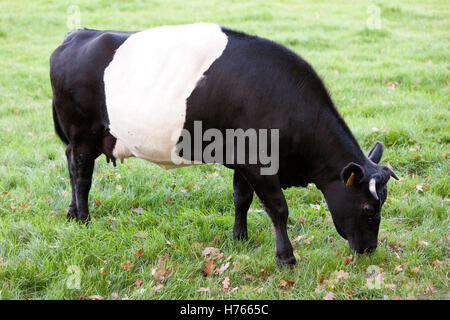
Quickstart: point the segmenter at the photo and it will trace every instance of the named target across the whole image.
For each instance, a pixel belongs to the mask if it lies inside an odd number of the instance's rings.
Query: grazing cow
[[[280,264],[295,264],[292,246],[287,233],[288,208],[282,189],[294,186],[307,186],[311,181],[323,192],[338,233],[348,241],[351,248],[359,253],[376,249],[381,208],[386,198],[386,185],[390,177],[398,179],[389,167],[378,165],[383,152],[382,143],[376,143],[366,158],[347,126],[337,112],[321,80],[310,65],[294,53],[283,46],[269,40],[234,31],[209,22],[186,25],[157,27],[139,32],[80,29],[70,32],[50,57],[50,75],[53,93],[53,116],[56,133],[67,146],[66,151],[72,191],[72,197],[67,216],[85,222],[89,221],[88,199],[95,159],[103,153],[108,161],[134,156],[148,160],[166,168],[195,163],[220,162],[206,161],[202,154],[208,147],[207,142],[213,140],[211,135],[193,146],[189,144],[181,150],[180,145],[186,134],[205,133],[209,130],[226,135],[230,129],[244,132],[244,156],[237,162],[239,150],[233,146],[224,152],[226,142],[215,136],[213,157],[223,153],[232,160],[222,162],[227,167],[234,170],[233,191],[235,210],[234,239],[247,238],[247,213],[255,192],[259,198],[273,223],[276,234],[276,255]],[[277,133],[263,151],[277,156],[275,171],[265,175],[261,169],[269,165],[259,157],[251,163],[252,129],[265,133]],[[259,148],[263,145],[260,134],[255,142]]]

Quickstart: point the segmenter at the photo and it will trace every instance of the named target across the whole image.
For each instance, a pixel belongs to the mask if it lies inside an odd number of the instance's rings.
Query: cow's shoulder
[[[72,79],[71,83],[87,80],[96,81],[101,79],[104,70],[113,58],[115,51],[129,36],[135,32],[107,30],[96,30],[83,28],[72,31],[67,34],[61,44],[55,49],[50,58],[50,76],[62,79],[67,78]]]

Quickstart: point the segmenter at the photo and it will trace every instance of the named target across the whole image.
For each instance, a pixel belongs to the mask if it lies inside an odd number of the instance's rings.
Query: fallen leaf
[[[132,207],[131,210],[136,213],[141,214],[143,213],[143,209],[139,207]]]
[[[206,256],[212,254],[210,253],[215,253],[219,251],[219,249],[212,247],[209,247],[205,248],[202,252],[202,256]]]
[[[230,285],[230,281],[229,277],[225,277],[225,278],[222,282],[223,289],[226,291],[228,291]]]
[[[137,278],[135,282],[135,286],[138,288],[140,288],[141,284],[142,284],[143,280],[142,280],[138,278]]]
[[[413,273],[417,273],[420,269],[421,268],[419,265],[418,267],[412,268],[409,270]]]
[[[403,271],[402,266],[400,265],[396,266],[395,265],[394,271],[397,273]]]
[[[197,292],[206,292],[210,293],[210,288],[206,288],[202,287],[198,289]]]
[[[221,274],[226,270],[227,270],[230,264],[228,261],[227,263],[223,264],[222,264],[220,268],[216,269],[216,274],[220,275]]]
[[[114,299],[118,299],[119,298],[119,294],[117,292],[113,292],[112,294],[111,292],[111,298]]]
[[[353,260],[353,255],[349,255],[349,256],[345,258],[344,263],[345,264],[347,264]]]
[[[104,298],[102,296],[98,295],[93,295],[88,297],[90,298],[88,299],[93,300],[104,300]]]
[[[340,279],[344,279],[349,277],[349,273],[346,272],[342,270],[339,270],[334,272],[335,278],[339,280]]]
[[[393,290],[393,292],[396,288],[396,285],[394,284],[386,284],[385,287],[387,289]]]
[[[214,263],[212,259],[206,261],[203,271],[203,272],[205,276],[210,276],[213,272],[215,267]]]
[[[134,266],[134,264],[127,260],[128,261],[124,261],[121,265],[124,270],[128,270]]]
[[[155,291],[159,291],[163,286],[163,284],[161,283],[151,288]]]
[[[141,255],[144,251],[144,248],[141,248],[137,250],[134,255],[137,256]]]
[[[334,300],[334,294],[331,292],[327,292],[324,297],[323,300]]]

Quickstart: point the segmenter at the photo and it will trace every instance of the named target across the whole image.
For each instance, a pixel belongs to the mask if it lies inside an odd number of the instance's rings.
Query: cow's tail
[[[53,116],[54,124],[55,131],[59,138],[67,145],[69,144],[69,141],[67,137],[61,127],[58,116],[57,115],[55,107],[55,103],[53,100],[52,107],[52,112]]]

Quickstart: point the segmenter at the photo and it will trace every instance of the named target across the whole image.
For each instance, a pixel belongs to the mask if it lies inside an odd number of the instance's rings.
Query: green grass
[[[335,299],[431,298],[448,299],[449,202],[449,38],[450,20],[447,1],[344,1],[334,5],[326,1],[207,1],[18,1],[0,0],[0,299],[86,299],[94,295],[134,299],[322,299],[332,293]],[[400,182],[391,181],[380,228],[378,249],[372,255],[352,255],[347,242],[336,233],[320,192],[313,186],[309,189],[293,188],[285,191],[290,210],[289,229],[298,262],[296,269],[280,268],[274,258],[275,240],[270,221],[255,197],[249,216],[249,241],[232,241],[233,212],[231,171],[219,165],[190,167],[167,171],[141,160],[131,159],[114,169],[103,156],[97,160],[90,200],[92,222],[88,228],[66,220],[65,215],[70,199],[70,188],[63,145],[54,134],[50,108],[49,56],[67,33],[70,5],[78,5],[82,25],[90,28],[136,30],[159,25],[209,21],[279,41],[308,60],[324,80],[336,105],[366,153],[376,141],[382,141],[386,147],[383,163],[389,162],[401,178]],[[223,255],[218,267],[231,255],[229,267],[221,274],[204,275],[205,257],[200,253],[207,246],[218,248]],[[370,29],[366,22],[370,17],[368,7],[374,5],[380,10],[381,29]],[[163,266],[172,271],[159,283],[151,274],[163,258]],[[374,289],[369,283],[371,266],[377,266],[383,280]],[[230,290],[221,290],[225,277],[230,279]],[[79,277],[79,288],[73,288],[71,279]],[[196,292],[200,287],[209,288],[209,292]]]

